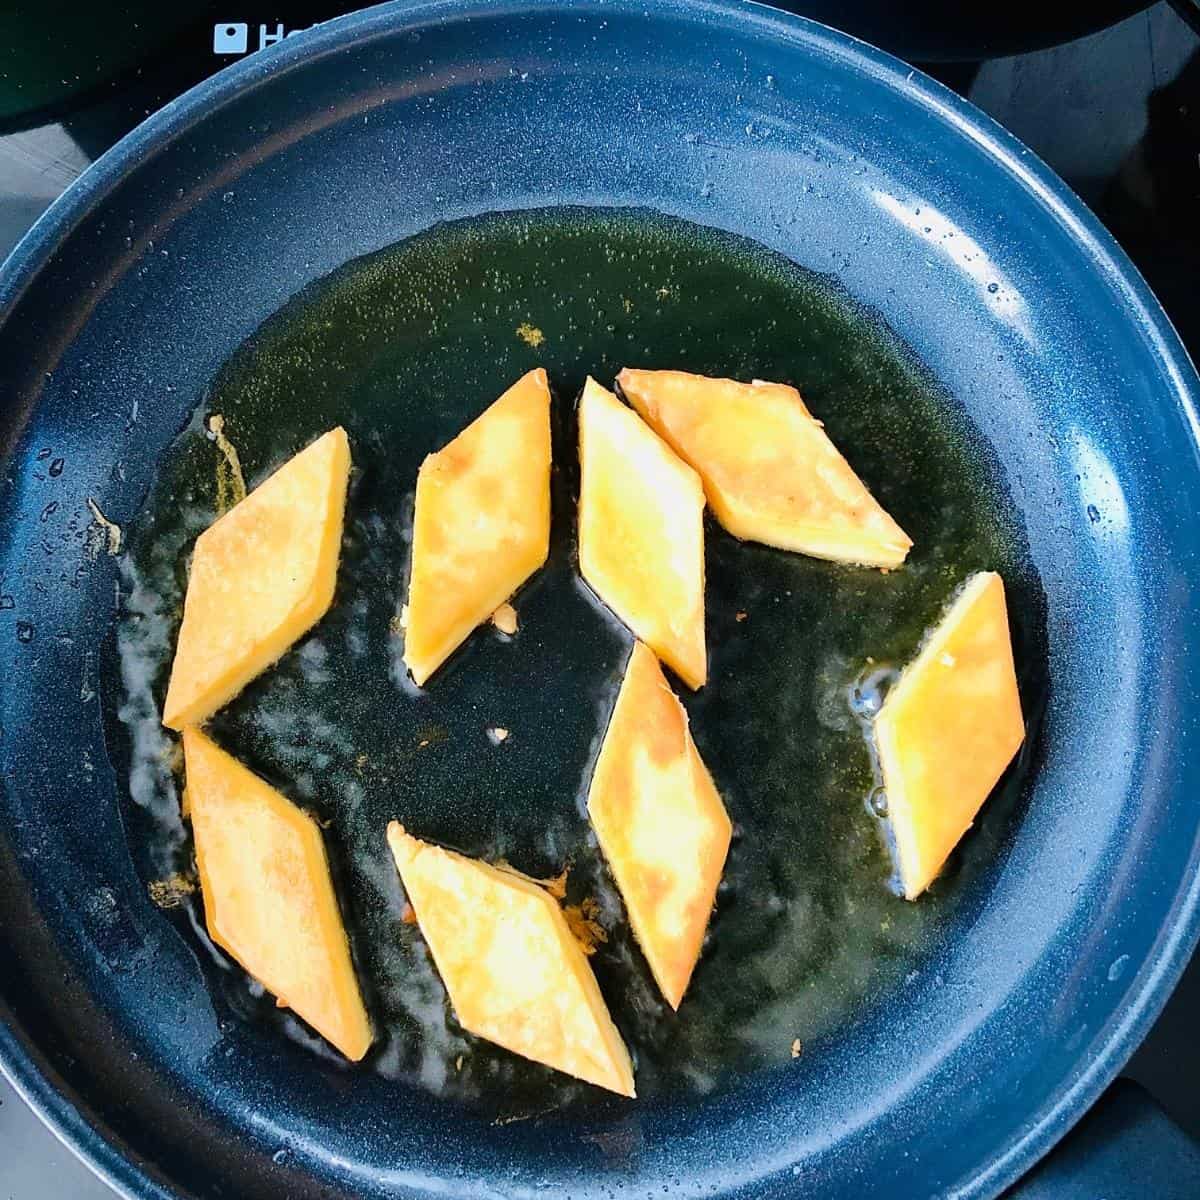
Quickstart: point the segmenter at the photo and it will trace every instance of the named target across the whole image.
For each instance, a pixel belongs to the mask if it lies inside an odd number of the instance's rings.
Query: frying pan
[[[319,28],[224,72],[160,112],[102,159],[40,222],[5,265],[0,283],[0,377],[4,382],[0,636],[6,677],[0,698],[0,1057],[7,1075],[53,1127],[123,1193],[138,1197],[630,1195],[993,1197],[1042,1155],[1099,1094],[1144,1033],[1192,950],[1197,932],[1196,632],[1197,378],[1161,311],[1111,238],[1047,169],[984,116],[905,65],[818,25],[755,6],[680,0],[660,4],[437,1],[372,9]],[[837,280],[912,347],[993,455],[1041,593],[1047,703],[1026,789],[991,857],[964,886],[945,936],[905,984],[803,1058],[804,1071],[767,1071],[706,1096],[498,1126],[367,1072],[350,1072],[232,1018],[208,986],[194,943],[149,902],[123,823],[129,785],[110,761],[97,687],[117,608],[118,558],[87,555],[88,497],[113,520],[128,523],[143,502],[159,462],[234,349],[301,288],[348,261],[450,218],[563,204],[643,207],[745,236]]]

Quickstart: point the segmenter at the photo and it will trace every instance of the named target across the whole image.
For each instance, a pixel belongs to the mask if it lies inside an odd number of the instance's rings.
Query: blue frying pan
[[[0,274],[3,483],[0,491],[0,1063],[32,1105],[126,1196],[997,1196],[1091,1105],[1143,1035],[1197,941],[1196,403],[1200,383],[1155,300],[1106,232],[1026,149],[945,89],[882,54],[823,27],[748,4],[626,1],[391,4],[321,26],[219,75],[167,107],[107,154],[36,226]],[[760,279],[801,271],[911,365],[924,400],[907,438],[874,444],[885,499],[919,523],[922,431],[945,419],[986,481],[1013,547],[1014,625],[1037,726],[1006,796],[992,802],[899,971],[782,1060],[636,1103],[576,1098],[519,1120],[458,1101],[418,1064],[348,1070],[302,1032],[273,1022],[229,963],[208,951],[192,900],[165,912],[148,893],[145,839],[179,821],[169,764],[148,783],[120,710],[122,633],[137,605],[128,558],[96,514],[119,524],[134,551],[149,544],[144,510],[193,512],[186,488],[163,499],[165,468],[213,400],[282,356],[270,322],[282,308],[324,355],[350,346],[303,324],[309,287],[353,260],[449,221],[565,209],[666,231],[701,225],[714,247],[748,244]],[[516,825],[448,806],[427,817],[426,834],[497,856]],[[696,996],[738,984],[716,970],[758,919],[735,893],[720,904]],[[445,1004],[420,958],[375,963],[367,988],[376,1012],[432,987],[435,1022]],[[300,433],[309,380],[336,412],[337,391],[315,355],[291,378],[280,367],[274,423]],[[680,345],[693,365],[754,369],[745,344],[723,360],[720,288],[694,313],[710,347]],[[588,753],[587,721],[548,722],[533,770]],[[514,338],[503,362],[461,351],[483,385],[536,360],[541,327]],[[272,739],[235,707],[220,733],[269,774]],[[364,919],[391,930],[395,880],[348,880]],[[373,813],[406,816],[414,793],[386,780],[352,790]],[[364,469],[358,511],[400,511],[402,487]],[[579,636],[590,671],[619,672],[611,631]],[[529,605],[591,627],[568,590],[530,592]],[[268,422],[242,448],[258,477],[281,451]],[[416,423],[394,443],[414,461],[444,433]],[[694,713],[699,737],[737,726],[737,706]],[[782,568],[768,555],[745,573],[711,553],[728,586]],[[810,695],[794,639],[772,667]],[[563,289],[586,257],[561,255],[541,285]],[[393,687],[377,717],[398,722],[419,701]],[[593,364],[558,355],[561,396]],[[752,861],[754,797],[731,865]],[[813,892],[812,921],[836,908],[838,887]],[[347,541],[347,562],[371,564],[367,532]],[[393,599],[402,586],[390,559],[377,567]],[[316,650],[279,667],[321,673]],[[874,375],[846,342],[843,371]],[[442,786],[472,799],[468,768]],[[331,857],[353,858],[335,820]]]

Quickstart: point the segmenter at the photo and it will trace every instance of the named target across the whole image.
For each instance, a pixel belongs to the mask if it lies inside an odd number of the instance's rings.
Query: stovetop
[[[971,64],[934,64],[924,68],[998,120],[1054,168],[1099,215],[1149,281],[1193,356],[1200,361],[1200,40],[1165,2],[1102,32],[1054,49]],[[30,44],[5,62],[5,19],[0,17],[0,258],[4,257],[42,212],[96,157],[158,107],[215,70],[354,4],[289,3],[285,12],[251,11],[253,1],[227,6],[240,9],[237,21],[188,20],[152,24],[137,22],[138,3],[122,6],[127,24],[106,23],[87,62],[61,65],[50,50]],[[1181,1128],[1200,1139],[1200,1047],[1195,1014],[1200,1011],[1200,954],[1124,1075],[1143,1085]],[[112,1194],[61,1146],[0,1078],[0,1200],[111,1200]],[[26,78],[8,70],[19,56]],[[35,106],[41,116],[20,116],[17,110]]]

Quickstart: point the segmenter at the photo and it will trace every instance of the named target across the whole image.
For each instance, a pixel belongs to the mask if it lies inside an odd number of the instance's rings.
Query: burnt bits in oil
[[[790,1046],[801,1038],[807,1055],[895,986],[947,933],[959,896],[1002,837],[1013,801],[994,799],[945,880],[917,905],[896,898],[878,816],[884,811],[854,702],[855,686],[908,660],[956,584],[978,568],[1004,572],[1022,661],[1031,659],[1033,589],[995,469],[960,411],[876,316],[859,308],[836,285],[742,239],[643,212],[555,209],[450,224],[352,263],[300,293],[228,361],[167,459],[131,536],[111,689],[115,760],[129,764],[126,821],[133,853],[147,881],[188,868],[191,853],[171,744],[157,723],[184,592],[189,544],[216,514],[218,457],[203,420],[220,413],[251,486],[323,431],[341,423],[349,431],[355,461],[336,603],[316,629],[212,721],[216,740],[322,820],[356,959],[380,1037],[365,1066],[501,1116],[607,1102],[592,1089],[467,1036],[456,1024],[416,926],[407,922],[383,830],[395,818],[417,835],[544,877],[570,867],[567,904],[590,898],[606,934],[591,962],[636,1063],[639,1097],[707,1093],[757,1069],[795,1069]],[[575,575],[574,400],[588,372],[607,385],[624,365],[793,382],[870,488],[916,541],[907,566],[891,574],[830,564],[736,541],[711,522],[706,546],[710,684],[696,695],[679,685],[696,740],[735,822],[736,835],[704,953],[679,1014],[662,1002],[629,929],[583,812],[587,781],[630,645],[629,635],[597,604]],[[521,627],[511,639],[486,626],[420,692],[405,683],[398,657],[417,468],[527,369],[546,366],[555,396],[554,521],[550,562],[515,599]],[[229,1012],[316,1041],[205,945],[212,989]],[[163,914],[204,947],[198,896]]]

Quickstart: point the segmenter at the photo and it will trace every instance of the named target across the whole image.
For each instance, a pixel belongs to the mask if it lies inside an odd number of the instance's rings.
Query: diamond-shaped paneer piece
[[[788,385],[755,381],[749,384],[674,371],[626,370],[617,377],[622,392],[638,412],[702,477],[708,501],[721,524],[737,537],[824,559],[889,568],[902,565],[912,545],[910,538],[872,496],[805,405],[797,391]]]
[[[395,821],[388,826],[388,840],[409,900],[460,1023],[470,1032],[529,1059],[631,1098],[635,1093],[630,1056],[610,1016],[586,957],[571,933],[559,905],[547,891],[525,877],[418,840]]]
[[[632,410],[589,377],[579,405],[581,484],[579,503],[579,563],[584,579],[617,616],[694,690],[704,684],[707,670],[704,621],[704,590],[703,489],[698,475]]]
[[[539,368],[526,374],[444,448],[426,458],[418,473],[404,659],[417,685],[422,683],[545,562],[549,549],[551,440],[549,416],[551,398],[545,371]]]
[[[198,537],[193,552],[182,621],[163,713],[163,725],[175,729],[204,722],[271,664],[323,617],[333,601],[351,459],[346,431],[336,427],[292,458]]]
[[[208,932],[247,972],[352,1061],[361,1060],[372,1042],[372,1033],[352,963],[348,942],[332,884],[322,837],[315,820],[191,726],[183,731],[187,794]]]
[[[698,958],[731,839],[731,824],[720,797],[690,735],[686,713],[668,685],[654,655],[640,642],[633,649],[590,784],[588,810],[602,849],[626,905],[631,924],[662,993],[674,1009],[679,1007]]]
[[[1022,743],[1025,734],[1012,651],[1003,583],[999,574],[986,572],[970,578],[915,660],[905,670],[875,719],[874,731],[905,897],[913,900],[927,888],[967,829]]]

